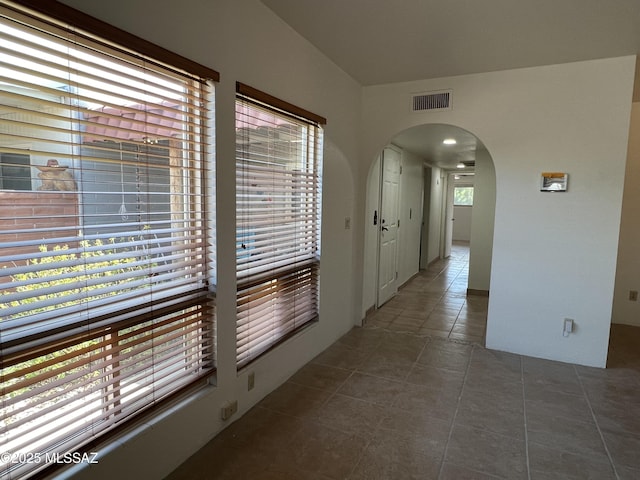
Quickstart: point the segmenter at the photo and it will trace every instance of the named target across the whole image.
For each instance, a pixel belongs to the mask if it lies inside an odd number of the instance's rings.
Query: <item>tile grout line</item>
[[[368,449],[374,438],[375,434],[378,430],[380,425],[385,418],[381,416],[373,430],[373,434],[368,438],[362,450],[359,454],[347,476],[347,479],[351,478],[354,473],[364,457],[366,452]],[[342,384],[346,383],[347,379],[352,377],[358,370],[354,370],[351,374]],[[335,395],[339,394],[337,389],[334,394]]]
[[[597,419],[588,395],[585,388],[580,375],[575,365],[573,365],[573,368],[581,388],[583,395],[585,399],[599,435],[612,468],[616,479],[621,480],[610,452],[601,429]]]
[[[368,357],[372,355],[372,352],[368,352],[365,358],[360,363],[360,365],[354,367],[351,372],[339,385],[329,396],[322,404],[320,408],[321,408],[328,404],[331,399],[338,395],[344,395],[339,393],[340,388],[346,384],[348,380],[354,376],[357,373],[362,374],[358,371],[358,367],[365,362]],[[371,443],[373,439],[373,435],[367,439],[366,443],[363,448],[358,457],[354,463],[346,478],[350,478],[360,463],[366,451]],[[377,425],[374,429],[374,433],[376,431],[383,420],[382,416],[378,421]],[[361,350],[356,348],[352,348],[355,350]],[[337,368],[336,366],[331,368]]]
[[[468,362],[460,392],[457,399],[456,408],[443,453],[441,466],[438,474],[438,478],[442,475],[449,442],[452,435],[454,426],[467,376],[471,363],[471,359],[475,345],[471,342],[472,352]],[[402,384],[406,385],[412,369],[419,365],[418,361],[426,349],[433,343],[434,339],[431,335],[424,335],[426,341],[419,353],[416,359],[409,368],[406,375],[399,380]],[[434,306],[434,308],[442,302],[446,297],[452,285],[462,274],[463,268],[457,268],[454,278],[443,286],[443,290],[438,296],[437,302]],[[463,303],[457,308],[456,319],[453,323],[448,333],[447,337],[442,339],[444,342],[465,343],[449,337],[463,307],[467,303],[465,294]],[[387,327],[379,327],[381,331],[396,334],[404,334],[421,337],[424,336],[412,331],[402,331],[391,329]],[[442,277],[447,271],[451,272],[451,263],[449,260],[435,277],[429,280],[429,284]],[[370,439],[355,463],[347,478],[351,477],[362,460],[364,453],[370,444],[372,440]],[[356,373],[370,375],[369,373],[359,371],[357,366],[349,377]],[[381,418],[376,427],[376,431],[380,429],[383,419]],[[391,323],[396,319],[402,315],[402,311],[395,315]],[[397,400],[396,398],[389,408],[393,408]],[[464,263],[468,269],[468,259]],[[432,312],[428,312],[427,319]]]
[[[380,426],[386,417],[381,416],[374,429],[374,434],[368,440],[362,451],[354,463],[352,468],[346,478],[348,479],[352,477],[357,468],[360,464],[369,446],[372,442],[375,434],[380,430]],[[403,380],[399,381],[404,385],[406,385],[408,376],[409,377],[411,370],[417,363],[424,350],[431,341],[431,337],[426,336],[427,341],[420,351],[419,355],[408,370]],[[347,380],[357,373],[363,375],[371,375],[367,373],[359,371],[357,366],[341,385],[345,384]],[[391,408],[395,405],[396,399],[386,408]],[[333,396],[338,394],[338,390],[332,395]],[[387,379],[386,377],[375,377]],[[368,356],[372,355],[371,351]],[[386,332],[386,329],[382,330]],[[364,359],[362,363],[364,363]]]
[[[465,387],[472,360],[475,350],[475,345],[473,345],[471,352],[465,372],[461,388],[456,403],[456,407],[451,423],[442,457],[442,460],[438,474],[438,479],[441,479],[443,474],[446,459],[451,438],[452,437],[456,419],[459,411],[461,400]]]
[[[520,355],[520,362],[522,390],[523,406],[524,431],[525,437],[525,454],[527,470],[528,479],[531,480],[531,471],[529,453],[529,446],[528,431],[527,420],[526,397],[525,385],[524,372],[524,358]]]

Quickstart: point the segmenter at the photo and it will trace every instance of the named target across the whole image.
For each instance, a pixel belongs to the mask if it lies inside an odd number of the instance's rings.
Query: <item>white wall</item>
[[[364,169],[386,139],[409,127],[430,122],[452,124],[468,130],[482,140],[491,154],[496,172],[496,205],[487,342],[487,347],[533,356],[602,367],[606,361],[613,292],[635,57],[617,58],[376,86],[364,87],[362,160]],[[454,109],[446,111],[418,114],[409,112],[411,93],[452,88]],[[561,194],[539,193],[539,178],[542,171],[569,172],[569,192]],[[575,318],[576,332],[567,338],[561,334],[564,317]]]
[[[432,171],[431,167],[424,163],[423,170],[423,219],[421,241],[420,266],[421,269],[426,269],[429,262],[427,257],[429,241],[429,233],[428,229],[429,225],[430,208],[431,200],[431,191]]]
[[[444,173],[442,169],[438,167],[432,166],[431,185],[431,193],[429,205],[428,228],[428,232],[427,261],[425,267],[432,262],[440,257],[441,243],[441,232],[443,209],[444,185]]]
[[[490,288],[491,271],[496,195],[496,180],[495,171],[492,159],[486,149],[477,153],[475,166],[474,185],[474,201],[471,228],[471,239],[469,267],[468,289],[489,292]]]
[[[398,284],[401,285],[405,283],[418,273],[420,266],[420,247],[422,220],[423,198],[423,159],[403,149],[402,154],[402,162],[403,168],[401,178],[400,211],[400,228],[398,272]]]
[[[357,137],[360,120],[361,87],[304,40],[257,0],[192,0],[187,8],[184,3],[171,0],[65,0],[68,4],[220,72],[221,80],[216,89],[216,146],[218,202],[218,285],[217,308],[218,367],[217,386],[206,389],[173,410],[170,414],[141,425],[126,438],[97,447],[101,453],[99,464],[73,470],[77,478],[97,479],[128,478],[162,478],[222,429],[226,425],[219,419],[222,402],[235,399],[239,401],[239,416],[281,383],[304,364],[350,329],[360,314],[361,298],[356,303],[354,290],[361,282],[363,270],[353,271],[362,262],[354,253],[356,238],[361,251],[362,238],[353,234],[362,231],[362,215],[354,216],[355,195],[364,196],[364,183],[359,177]],[[255,372],[255,389],[247,393],[247,371],[236,373],[235,360],[235,186],[235,139],[234,106],[236,81],[240,81],[327,118],[325,138],[323,186],[323,219],[320,321],[253,364],[249,370]],[[352,218],[352,230],[345,230],[345,217]]]
[[[638,186],[640,182],[640,102],[634,102],[632,109],[627,160],[620,235],[612,319],[613,323],[617,323],[640,326],[640,300],[633,302],[629,300],[629,290],[640,291],[640,190]],[[636,88],[640,88],[638,84]]]

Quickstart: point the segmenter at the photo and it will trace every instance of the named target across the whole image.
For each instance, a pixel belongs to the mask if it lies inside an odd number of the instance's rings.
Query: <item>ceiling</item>
[[[575,61],[620,56],[640,53],[640,0],[630,0],[357,0],[261,0],[264,4],[362,85],[369,85],[570,62]]]
[[[428,164],[450,169],[456,169],[456,165],[461,162],[466,165],[464,171],[472,171],[474,166],[470,164],[475,162],[476,152],[485,148],[481,141],[472,134],[465,130],[451,125],[434,124],[416,126],[406,130],[397,135],[391,142],[424,158]],[[443,143],[445,139],[452,139],[457,142],[453,145]]]
[[[587,60],[640,54],[640,0],[393,0],[260,0],[269,8],[363,86]],[[434,156],[434,163],[452,165],[460,155],[468,155],[470,144],[467,132],[445,131],[427,126],[403,132],[393,142],[420,154]],[[466,135],[455,147],[442,151],[441,136]]]

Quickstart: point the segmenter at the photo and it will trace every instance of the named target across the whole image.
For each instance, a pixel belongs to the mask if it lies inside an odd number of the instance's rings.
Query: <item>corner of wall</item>
[[[630,300],[631,292],[640,290],[640,259],[637,254],[637,246],[640,242],[640,114],[640,99],[632,104],[623,197],[614,296],[612,314],[612,323],[640,326],[640,302]],[[640,62],[637,61],[635,91],[640,90],[640,83],[638,76]]]

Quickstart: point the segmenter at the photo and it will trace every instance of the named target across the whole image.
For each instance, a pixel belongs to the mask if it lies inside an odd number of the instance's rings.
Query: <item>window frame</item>
[[[237,286],[236,353],[237,370],[243,369],[303,329],[319,319],[320,248],[322,186],[322,125],[326,124],[326,119],[275,97],[238,82],[236,86],[236,264]],[[257,198],[263,188],[259,181],[264,181],[264,191],[272,187],[274,193],[264,200],[273,200],[273,213],[269,213],[266,205]],[[251,130],[266,129],[266,136],[260,141],[261,134],[255,134],[264,151],[252,150]],[[294,219],[304,217],[312,211],[313,222],[304,220],[301,228]],[[307,146],[293,153],[285,147],[287,143]],[[292,171],[283,166],[293,159],[286,155],[294,155]],[[295,194],[296,182],[300,182],[301,193]],[[299,125],[300,132],[294,133],[293,125]],[[284,135],[276,130],[290,128]],[[270,129],[275,132],[271,138]],[[308,167],[301,166],[305,161]]]
[[[106,434],[122,428],[189,388],[200,385],[215,373],[215,336],[211,278],[215,276],[215,248],[207,245],[214,227],[214,184],[212,158],[213,112],[211,108],[214,94],[212,82],[220,80],[217,72],[56,1],[45,2],[22,0],[18,3],[1,1],[0,6],[3,16],[19,18],[26,29],[34,28],[46,36],[50,32],[65,32],[59,39],[72,39],[81,45],[90,45],[97,52],[107,51],[116,58],[135,58],[137,63],[167,72],[200,86],[192,107],[185,115],[198,117],[198,122],[189,128],[192,135],[202,139],[196,153],[185,156],[184,161],[199,162],[188,175],[188,185],[197,185],[198,201],[189,201],[190,222],[195,221],[203,236],[200,261],[205,263],[197,288],[186,287],[184,292],[157,298],[150,295],[137,297],[126,305],[119,301],[119,310],[90,309],[85,313],[71,313],[64,322],[40,324],[29,332],[16,331],[8,335],[0,335],[0,353],[2,357],[2,374],[3,388],[12,389],[14,395],[24,395],[33,400],[39,394],[28,392],[29,385],[38,385],[36,390],[48,392],[46,383],[64,385],[54,376],[69,371],[67,365],[84,362],[75,350],[64,350],[76,347],[81,351],[91,352],[93,343],[98,342],[100,353],[95,353],[90,365],[98,365],[97,376],[105,387],[99,409],[109,422],[102,424],[94,423],[89,430],[81,426],[51,443],[42,442],[40,453],[62,454],[81,451],[93,443],[104,440]],[[143,380],[154,392],[153,397],[143,396],[143,403],[127,414],[116,418],[124,408],[125,394],[120,382],[127,367],[142,379],[146,378],[145,370],[150,364],[160,377],[170,372],[161,361],[174,366],[178,360],[197,357],[190,369],[198,374],[169,385],[163,378]],[[58,468],[26,463],[11,467],[11,475],[30,476],[46,468]],[[52,198],[80,196],[80,190],[57,193],[42,192]],[[16,423],[23,425],[39,416],[24,409],[23,419]],[[0,323],[0,333],[6,333],[12,320]],[[46,254],[33,254],[30,258],[45,258]],[[177,376],[186,377],[178,364]],[[196,102],[200,103],[203,113],[196,112]],[[66,397],[59,404],[73,405]],[[77,373],[70,373],[67,377],[83,378]],[[62,311],[56,308],[52,321]],[[51,404],[45,410],[57,412]],[[7,472],[8,465],[1,465],[3,473]],[[128,367],[120,364],[126,360],[130,362]],[[14,196],[26,191],[9,192]],[[123,342],[123,335],[127,337],[128,347]],[[5,408],[4,397],[0,414]],[[20,327],[20,321],[14,321],[15,326]]]
[[[33,188],[33,183],[31,177],[30,155],[24,154],[6,154],[0,153],[0,190],[31,191]],[[15,188],[16,185],[11,183],[23,181],[25,184],[28,179],[28,188]],[[26,160],[26,163],[14,163],[7,160],[13,158],[20,157],[21,160]],[[26,172],[26,175],[11,175],[16,171]],[[9,179],[9,183],[7,183],[7,179]]]
[[[454,184],[453,199],[453,206],[471,207],[473,206],[474,198],[474,185],[470,184],[456,184],[455,186]],[[458,190],[459,189],[471,189],[471,203],[457,203],[456,198],[456,190]]]

